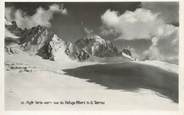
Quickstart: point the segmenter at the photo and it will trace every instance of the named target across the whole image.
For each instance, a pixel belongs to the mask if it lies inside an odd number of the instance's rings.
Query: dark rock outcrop
[[[30,29],[26,29],[22,30],[23,29],[18,28],[16,22],[12,22],[12,23],[5,26],[8,30],[14,34],[19,37],[18,42],[13,45],[17,47],[15,51],[22,51],[32,55],[38,55],[45,59],[56,60],[60,60],[61,58],[61,61],[68,58],[71,59],[80,61],[84,61],[88,59],[88,58],[92,56],[101,57],[108,57],[121,56],[123,51],[127,55],[131,56],[132,55],[129,49],[123,49],[122,52],[118,51],[118,47],[114,46],[112,42],[108,40],[104,40],[104,39],[97,35],[93,34],[86,35],[86,37],[82,39],[80,39],[73,43],[64,41],[60,38],[53,32],[47,28],[39,25]],[[12,52],[12,46],[11,48],[7,48],[7,50],[5,51]]]
[[[122,50],[122,52],[130,56],[132,56],[131,51],[128,49],[126,48]]]
[[[75,43],[76,47],[80,49],[82,49],[90,55],[100,57],[106,57],[117,56],[118,54],[118,50],[109,40],[105,40],[99,36],[97,35],[92,35],[94,36],[90,36],[86,38],[77,40]]]

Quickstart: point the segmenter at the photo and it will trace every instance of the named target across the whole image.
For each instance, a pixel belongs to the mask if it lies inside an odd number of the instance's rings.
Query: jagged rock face
[[[125,49],[122,50],[122,53],[124,53],[130,56],[132,56],[131,51],[130,50],[125,48]]]
[[[111,42],[107,40],[107,41],[103,39],[100,36],[94,35],[83,39],[77,40],[75,43],[76,47],[83,50],[90,55],[100,57],[106,57],[117,56],[118,54],[118,50]]]
[[[10,53],[7,54],[18,52],[18,48],[20,52],[22,49],[22,51],[32,55],[38,55],[46,59],[56,60],[56,57],[58,60],[59,54],[61,57],[60,53],[64,53],[66,48],[65,42],[51,31],[48,28],[40,26],[37,26],[30,29],[27,29],[23,30],[17,27],[16,22],[12,22],[11,24],[9,23],[5,26],[9,31],[16,35],[20,37],[18,44],[13,41],[9,41],[12,39],[6,39],[8,40],[6,46],[6,51]],[[62,54],[65,55],[67,54]],[[10,44],[12,45],[9,45]]]
[[[125,49],[121,52],[119,52],[117,48],[113,45],[111,41],[105,40],[103,39],[99,36],[94,34],[92,35],[87,35],[86,38],[77,40],[77,41],[72,44],[71,42],[65,42],[50,30],[48,28],[40,26],[37,26],[30,29],[26,29],[22,30],[23,29],[18,28],[15,22],[12,22],[12,24],[9,23],[4,27],[17,36],[20,37],[19,42],[10,41],[9,44],[6,44],[6,50],[9,54],[13,54],[21,52],[25,52],[32,55],[38,55],[45,59],[48,59],[58,61],[67,61],[71,59],[80,61],[84,61],[88,59],[91,56],[102,57],[106,57],[121,56],[122,52],[130,56],[131,56],[131,52],[129,50]]]
[[[90,56],[105,57],[117,56],[119,54],[117,48],[109,41],[107,41],[103,39],[99,36],[95,35],[91,35],[89,36],[85,37],[87,38],[77,40],[74,44],[70,43],[68,44],[70,45],[67,45],[66,51],[65,51],[68,56],[73,59],[77,59],[79,61],[83,61],[87,60]]]
[[[25,31],[18,27],[15,21],[9,22],[6,21],[6,23],[5,28],[9,30],[9,31],[17,36],[22,36]]]
[[[65,52],[67,45],[65,41],[64,41],[56,35],[54,33],[54,35],[51,39],[47,45],[46,43],[46,47],[47,47],[45,51],[47,51],[47,54],[49,55],[47,55],[49,59],[57,61],[58,60],[67,61],[65,60],[69,58],[66,54]]]
[[[122,56],[123,56],[133,61],[134,60],[135,60],[137,59],[133,57],[130,49],[128,48],[124,48],[121,52]]]
[[[89,58],[90,55],[84,50],[80,48],[76,47],[76,45],[75,45],[70,42],[68,42],[67,45],[65,52],[70,58],[74,60],[83,61]]]
[[[10,54],[8,55],[17,54],[24,54],[24,53],[21,49],[19,44],[18,43],[20,42],[18,38],[21,36],[24,31],[22,29],[18,28],[16,22],[8,22],[6,19],[5,21],[5,26],[6,30],[5,31],[7,30],[8,31],[11,33],[12,33],[13,36],[9,37],[11,36],[6,37],[8,36],[5,36],[5,53]]]
[[[46,28],[39,26],[37,26],[25,31],[23,37],[22,35],[22,39],[20,41],[21,48],[25,51],[29,53],[34,55],[36,54],[40,54],[40,52],[44,52],[41,50],[47,50],[42,48],[49,43],[54,34],[51,32]]]
[[[26,53],[22,51],[19,45],[15,43],[11,43],[5,46],[5,52],[10,55],[17,54],[26,54]]]

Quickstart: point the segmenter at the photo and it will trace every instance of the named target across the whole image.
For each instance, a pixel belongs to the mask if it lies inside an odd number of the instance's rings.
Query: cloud
[[[67,13],[67,9],[62,6],[64,5],[53,4],[48,8],[50,9],[46,10],[41,7],[37,8],[36,13],[31,16],[27,15],[24,11],[19,9],[15,9],[11,7],[7,7],[5,10],[5,16],[8,21],[16,21],[16,22],[18,26],[19,27],[23,29],[25,28],[29,28],[39,25],[49,27],[51,26],[50,20],[52,19],[54,14],[57,13],[61,13],[59,14],[66,15]]]
[[[107,29],[102,31],[102,33],[106,31],[108,31],[112,32],[112,30],[116,32],[122,34],[117,38],[120,39],[130,40],[137,39],[150,39],[151,35],[152,37],[153,35],[162,24],[163,26],[163,20],[162,20],[158,18],[158,14],[154,14],[149,10],[141,8],[138,9],[137,9],[133,12],[131,11],[127,11],[123,14],[121,15],[117,13],[119,12],[108,10],[101,16],[102,21],[104,25],[105,26],[109,28]]]
[[[50,6],[49,5],[49,9],[52,11],[56,12],[60,12],[62,14],[67,15],[68,13],[67,9],[63,7],[65,6],[63,4],[59,5],[58,4],[54,4]]]
[[[172,25],[165,25],[164,27],[160,28],[160,33],[158,33],[158,35],[152,38],[152,44],[149,48],[149,49],[144,52],[142,58],[148,58],[150,60],[159,60],[166,61],[174,63],[178,63],[178,56],[179,44],[178,27],[176,27]]]
[[[6,7],[5,10],[5,18],[6,20],[9,19],[9,21],[12,21],[13,16],[12,18],[14,12],[14,8],[12,7]]]
[[[178,43],[179,39],[178,34],[178,27],[174,26],[175,25],[170,24],[160,17],[160,13],[158,12],[153,12],[149,9],[141,8],[139,8],[134,11],[127,11],[122,14],[118,14],[120,13],[116,11],[107,10],[101,17],[103,25],[101,35],[108,36],[112,34],[117,35],[117,33],[120,33],[118,37],[114,38],[114,40],[122,40],[120,39],[127,40],[136,40],[145,39],[150,40],[152,41],[152,45],[148,49],[138,56],[142,59],[157,60],[159,60],[171,62],[177,62],[178,58]]]
[[[166,23],[175,23],[173,24],[179,23],[179,3],[177,2],[153,2],[155,3],[151,2],[145,2],[141,3],[142,8],[148,9],[152,11],[154,13],[159,13],[159,17],[163,19]]]

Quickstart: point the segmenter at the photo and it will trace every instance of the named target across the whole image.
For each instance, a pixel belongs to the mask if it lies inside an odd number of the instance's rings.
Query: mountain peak
[[[22,51],[26,52],[32,55],[38,55],[45,59],[56,60],[60,60],[66,59],[66,57],[78,60],[79,61],[84,61],[87,59],[91,56],[101,57],[105,57],[122,56],[122,54],[112,42],[108,40],[106,40],[101,37],[93,32],[94,33],[90,32],[82,39],[80,39],[73,43],[64,41],[48,28],[43,26],[38,25],[29,29],[25,29],[23,30],[17,26],[16,22],[14,21],[15,22],[7,23],[6,28],[16,35],[20,37],[18,46],[19,45]],[[124,52],[123,54],[127,54],[124,56],[131,56],[130,52],[126,50],[122,51]]]

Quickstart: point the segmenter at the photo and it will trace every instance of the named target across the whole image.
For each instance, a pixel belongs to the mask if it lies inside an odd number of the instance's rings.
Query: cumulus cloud
[[[115,34],[119,33],[119,35],[115,40],[121,39],[128,40],[132,40],[147,39],[152,41],[152,45],[149,48],[149,49],[144,52],[139,56],[140,58],[156,60],[169,61],[177,61],[178,55],[178,27],[172,25],[167,23],[161,16],[160,18],[160,13],[152,12],[151,10],[143,8],[139,8],[134,11],[127,11],[123,14],[119,14],[119,12],[115,11],[107,10],[101,17],[103,24],[102,34],[105,36],[106,35]]]
[[[157,14],[154,14],[149,10],[141,8],[138,9],[137,9],[133,12],[131,11],[127,11],[123,14],[121,15],[117,13],[119,12],[108,10],[103,14],[101,18],[104,25],[108,27],[108,30],[103,30],[102,32],[110,30],[112,33],[112,30],[116,31],[116,32],[121,34],[118,39],[124,39],[128,40],[139,39],[150,39],[151,35],[152,37],[153,35],[162,24],[163,26],[163,20],[159,19]]]
[[[39,25],[49,27],[51,26],[50,20],[52,19],[54,14],[57,13],[59,13],[65,15],[67,14],[67,9],[63,7],[63,5],[54,4],[48,7],[50,8],[46,10],[45,9],[41,7],[37,8],[36,13],[31,16],[27,15],[24,11],[19,9],[15,9],[11,7],[9,7],[5,8],[5,16],[8,21],[16,21],[16,22],[18,26],[19,27],[23,29],[25,28],[29,28]]]

